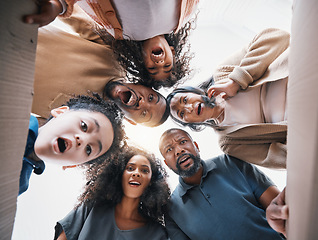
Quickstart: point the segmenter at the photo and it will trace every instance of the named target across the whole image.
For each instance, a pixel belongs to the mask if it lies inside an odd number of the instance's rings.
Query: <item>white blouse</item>
[[[267,83],[257,87],[251,88],[246,91],[241,91],[236,95],[232,98],[225,101],[224,120],[217,126],[233,126],[239,124],[247,124],[270,123],[276,123],[282,121],[287,120],[286,98],[288,78],[286,78],[281,80]]]

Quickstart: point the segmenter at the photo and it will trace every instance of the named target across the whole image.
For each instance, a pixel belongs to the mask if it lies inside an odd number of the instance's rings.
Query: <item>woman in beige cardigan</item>
[[[219,66],[211,79],[207,82],[199,86],[202,88],[182,87],[176,89],[167,97],[171,108],[171,117],[177,122],[190,127],[195,130],[201,130],[204,125],[212,126],[219,135],[219,143],[222,150],[226,153],[246,161],[266,167],[281,168],[286,168],[286,140],[287,130],[286,97],[288,78],[288,50],[290,37],[287,32],[277,29],[267,29],[256,35],[249,45],[236,53]],[[215,84],[210,86],[214,79]]]
[[[192,57],[190,53],[188,41],[189,33],[194,27],[193,20],[188,21],[193,13],[196,9],[199,0],[173,0],[169,1],[161,0],[154,1],[142,0],[129,1],[121,0],[85,0],[81,1],[77,0],[44,0],[39,2],[40,8],[39,13],[25,16],[24,21],[28,23],[38,23],[42,26],[47,24],[59,15],[63,17],[69,17],[73,12],[73,8],[77,5],[88,14],[98,27],[101,35],[105,34],[105,38],[114,40],[113,48],[120,63],[129,74],[127,74],[128,79],[157,89],[163,86],[170,87],[190,73],[189,62]]]

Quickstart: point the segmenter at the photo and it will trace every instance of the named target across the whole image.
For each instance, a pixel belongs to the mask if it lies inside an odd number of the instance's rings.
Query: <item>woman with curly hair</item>
[[[155,36],[146,40],[138,41],[131,39],[114,40],[112,47],[119,63],[127,72],[127,79],[130,81],[143,84],[143,85],[157,89],[161,87],[171,87],[177,83],[181,79],[185,80],[185,78],[191,73],[190,64],[192,57],[190,50],[190,45],[188,42],[188,38],[192,29],[194,28],[194,20],[190,20],[181,29],[176,32],[172,32],[165,34]]]
[[[150,87],[158,88],[162,86],[167,87],[171,87],[178,81],[188,75],[190,71],[189,66],[189,62],[192,56],[189,52],[189,45],[187,42],[190,30],[194,28],[194,20],[189,20],[197,7],[199,0],[159,0],[155,1],[143,0],[128,1],[122,0],[87,0],[83,1],[73,0],[45,0],[39,2],[42,12],[32,15],[26,16],[24,20],[28,23],[38,23],[42,26],[47,24],[58,16],[67,17],[71,16],[75,3],[87,13],[94,21],[99,29],[106,34],[102,38],[107,39],[105,44],[109,44],[109,40],[115,40],[113,47],[118,59],[120,63],[127,71],[127,76],[130,81],[138,82]]]
[[[166,179],[166,173],[158,160],[154,156],[140,149],[132,147],[124,147],[115,154],[101,165],[93,165],[86,171],[87,184],[83,194],[79,198],[80,204],[63,219],[58,222],[55,228],[55,239],[61,240],[64,239],[70,240],[75,239],[136,239],[140,240],[145,239],[168,239],[166,231],[163,225],[163,216],[165,207],[169,198],[170,192]]]

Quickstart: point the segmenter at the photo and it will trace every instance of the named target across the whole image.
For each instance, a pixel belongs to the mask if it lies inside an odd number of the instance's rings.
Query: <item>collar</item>
[[[208,160],[208,161],[201,160],[201,162],[203,169],[203,173],[201,179],[201,184],[203,180],[207,175],[208,173],[214,169],[218,168],[217,167],[216,163],[212,160]],[[180,197],[182,197],[186,194],[188,190],[193,189],[191,188],[198,186],[196,185],[190,185],[184,182],[184,181],[179,175],[179,179],[178,192]]]

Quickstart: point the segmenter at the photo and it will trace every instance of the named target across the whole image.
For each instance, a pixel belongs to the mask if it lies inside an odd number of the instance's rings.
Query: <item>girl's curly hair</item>
[[[165,34],[164,36],[170,46],[174,47],[175,52],[173,68],[169,77],[165,80],[159,81],[152,79],[144,63],[142,51],[143,51],[142,45],[144,41],[137,41],[125,39],[123,40],[113,40],[112,47],[116,57],[121,66],[126,70],[127,79],[132,82],[137,83],[137,82],[149,87],[153,87],[154,89],[158,89],[162,87],[171,87],[181,80],[185,81],[187,76],[189,76],[192,71],[190,68],[190,61],[193,57],[193,55],[190,51],[190,44],[188,40],[191,30],[195,28],[196,17],[189,21],[176,33]],[[109,37],[103,30],[99,31],[96,31],[105,42],[109,44]]]
[[[163,224],[163,215],[166,210],[166,206],[170,195],[170,190],[166,180],[167,174],[160,162],[153,154],[150,154],[145,151],[135,147],[130,147],[126,145],[117,151],[117,153],[112,153],[111,158],[98,165],[92,165],[86,172],[87,183],[83,193],[79,198],[79,205],[84,204],[108,205],[113,208],[116,204],[120,203],[123,196],[122,181],[122,176],[129,160],[136,155],[141,155],[146,157],[150,163],[152,172],[152,176],[149,184],[140,198],[141,202],[139,210],[142,215],[147,218]]]

